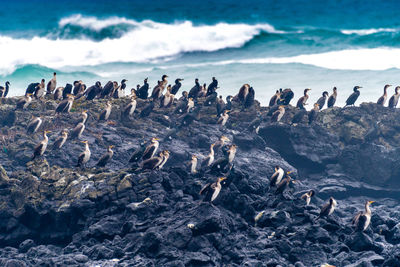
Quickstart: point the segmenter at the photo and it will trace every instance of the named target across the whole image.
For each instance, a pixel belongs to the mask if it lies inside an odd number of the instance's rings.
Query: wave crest
[[[397,32],[398,30],[399,29],[387,28],[372,28],[370,29],[359,29],[347,30],[343,30],[339,31],[343,34],[347,35],[351,35],[354,34],[359,35],[370,35],[378,33],[386,32],[388,33],[393,32]]]

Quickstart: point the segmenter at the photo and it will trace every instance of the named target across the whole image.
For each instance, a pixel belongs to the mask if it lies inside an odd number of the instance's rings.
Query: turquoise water
[[[338,87],[338,103],[343,104],[355,84],[363,86],[360,101],[375,101],[381,94],[384,83],[399,85],[400,63],[400,25],[397,14],[400,2],[394,1],[243,1],[129,1],[125,0],[109,1],[4,1],[0,14],[0,78],[11,82],[11,95],[22,95],[29,82],[36,82],[43,78],[50,79],[53,71],[58,71],[58,86],[81,78],[89,86],[97,80],[102,81],[128,79],[128,88],[134,87],[148,76],[152,87],[164,72],[169,75],[171,81],[179,77],[185,78],[183,89],[190,89],[197,77],[202,82],[209,83],[213,75],[219,79],[221,94],[234,94],[243,83],[249,83],[256,89],[256,97],[265,105],[276,89],[289,87],[294,89],[296,99],[306,87],[312,88],[310,103],[316,100],[325,89],[330,92],[333,85]]]

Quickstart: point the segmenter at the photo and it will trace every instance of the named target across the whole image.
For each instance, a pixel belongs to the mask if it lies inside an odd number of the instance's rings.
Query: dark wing
[[[278,110],[276,111],[272,114],[271,120],[272,122],[276,122],[280,113],[280,111]]]
[[[322,109],[325,104],[325,98],[324,97],[320,97],[317,102],[318,106],[319,104],[319,109]]]
[[[201,164],[202,169],[203,168],[207,167],[208,163],[210,159],[210,157],[208,156],[205,158],[204,158]]]
[[[269,104],[270,107],[276,104],[277,99],[277,95],[275,93],[275,95],[271,97]]]
[[[111,156],[108,152],[107,154],[103,155],[100,159],[96,165],[100,167],[104,167],[111,158]]]
[[[353,92],[348,98],[346,101],[346,105],[353,105],[357,99],[358,98],[358,94],[355,92]]]
[[[301,97],[300,97],[297,103],[296,107],[303,109],[304,108],[303,104],[304,100],[304,96],[303,96]]]
[[[384,96],[382,96],[378,99],[377,104],[379,105],[383,105],[384,103]]]
[[[394,106],[394,102],[395,100],[393,95],[389,100],[389,102],[388,107],[389,107],[393,108]]]
[[[199,194],[202,195],[206,194],[210,189],[211,191],[211,187],[212,183],[210,183],[206,184],[200,191]]]
[[[330,204],[328,203],[326,204],[322,207],[320,212],[319,217],[323,216],[327,216],[329,212],[329,210]]]
[[[155,150],[156,147],[153,145],[151,145],[147,147],[143,154],[143,155],[142,159],[145,160],[151,158],[152,155],[154,154]]]
[[[61,101],[59,105],[57,106],[56,111],[57,113],[61,113],[65,111],[67,108],[68,104],[68,100],[66,99],[62,101]]]
[[[53,150],[55,149],[59,149],[63,140],[63,139],[64,138],[60,137],[58,138],[57,138],[53,144]]]
[[[335,103],[336,99],[332,94],[328,99],[328,107],[332,107]]]
[[[162,161],[163,160],[159,157],[154,157],[143,161],[142,164],[142,169],[155,169]]]
[[[362,214],[362,212],[360,211],[353,217],[352,221],[352,225],[357,225],[360,217]]]
[[[34,154],[36,156],[40,155],[40,153],[43,147],[43,143],[41,143],[35,147]]]
[[[358,221],[356,223],[356,230],[363,231],[367,221],[367,216],[364,214],[360,214],[358,218]]]
[[[19,109],[23,109],[24,106],[26,102],[26,100],[27,99],[24,98],[20,99],[17,103],[17,104],[16,108]]]
[[[270,186],[275,186],[277,179],[279,175],[279,172],[276,172],[271,176],[270,181]]]
[[[140,157],[141,159],[144,151],[144,147],[140,146],[139,148],[135,150],[130,159],[129,162],[134,162],[139,161]]]
[[[79,168],[82,164],[85,154],[83,153],[81,153],[78,158],[77,168],[78,166]]]

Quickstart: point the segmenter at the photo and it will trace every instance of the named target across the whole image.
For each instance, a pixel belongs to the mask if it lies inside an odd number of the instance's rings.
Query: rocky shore
[[[306,119],[298,124],[291,124],[296,108],[288,106],[282,120],[277,123],[270,123],[269,109],[256,104],[245,110],[235,102],[225,127],[218,127],[215,106],[204,106],[200,101],[201,110],[189,126],[176,127],[182,118],[173,113],[174,108],[156,108],[148,117],[142,118],[138,115],[147,102],[138,98],[137,110],[131,120],[121,119],[121,110],[129,101],[125,98],[112,100],[112,111],[108,122],[98,122],[97,118],[107,100],[75,101],[70,114],[55,115],[56,102],[52,100],[33,101],[25,111],[15,111],[17,98],[0,99],[0,165],[0,266],[299,266],[318,266],[327,263],[337,266],[400,266],[400,145],[400,110],[381,107],[371,103],[363,103],[358,107],[323,109],[311,126]],[[210,145],[222,135],[227,136],[238,148],[232,170],[227,173],[227,182],[223,184],[220,195],[213,204],[202,201],[198,193],[204,184],[214,180],[222,174],[213,172],[191,175],[186,166],[192,155],[207,155]],[[81,140],[89,140],[92,157],[85,170],[74,167],[84,145],[78,140],[68,140],[60,151],[47,150],[43,158],[31,161],[34,146],[40,141],[43,130],[50,130],[50,145],[63,129],[72,130],[79,118],[79,113],[88,109],[89,117]],[[141,171],[127,161],[137,147],[152,137],[160,138],[160,149],[170,151],[170,157],[163,169],[152,171]],[[269,188],[269,180],[276,164],[291,172],[297,183],[282,196],[276,196]],[[373,200],[371,225],[364,233],[354,232],[350,222],[357,211],[362,210],[365,200]],[[315,221],[321,207],[331,195],[338,201],[338,207],[331,217]],[[26,127],[31,115],[42,116],[43,123],[37,134],[26,134]],[[115,145],[113,159],[104,169],[94,167],[109,145]],[[317,193],[308,207],[298,198],[309,189],[314,189]]]

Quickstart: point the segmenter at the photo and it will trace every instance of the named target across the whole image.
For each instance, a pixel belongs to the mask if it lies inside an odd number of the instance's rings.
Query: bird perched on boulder
[[[221,183],[223,181],[227,179],[226,177],[220,177],[222,178],[218,178],[216,182],[207,184],[200,190],[199,194],[205,196],[203,200],[204,201],[208,201],[212,203],[218,196],[222,188]]]
[[[346,101],[346,103],[345,107],[352,105],[354,106],[354,105],[356,101],[360,95],[360,93],[359,89],[363,87],[359,86],[355,86],[353,89],[353,93],[350,95]]]
[[[366,201],[365,206],[365,210],[366,211],[362,212],[361,211],[356,214],[352,221],[352,223],[355,227],[355,230],[358,231],[365,231],[368,227],[371,221],[371,212],[370,205],[376,201]]]

